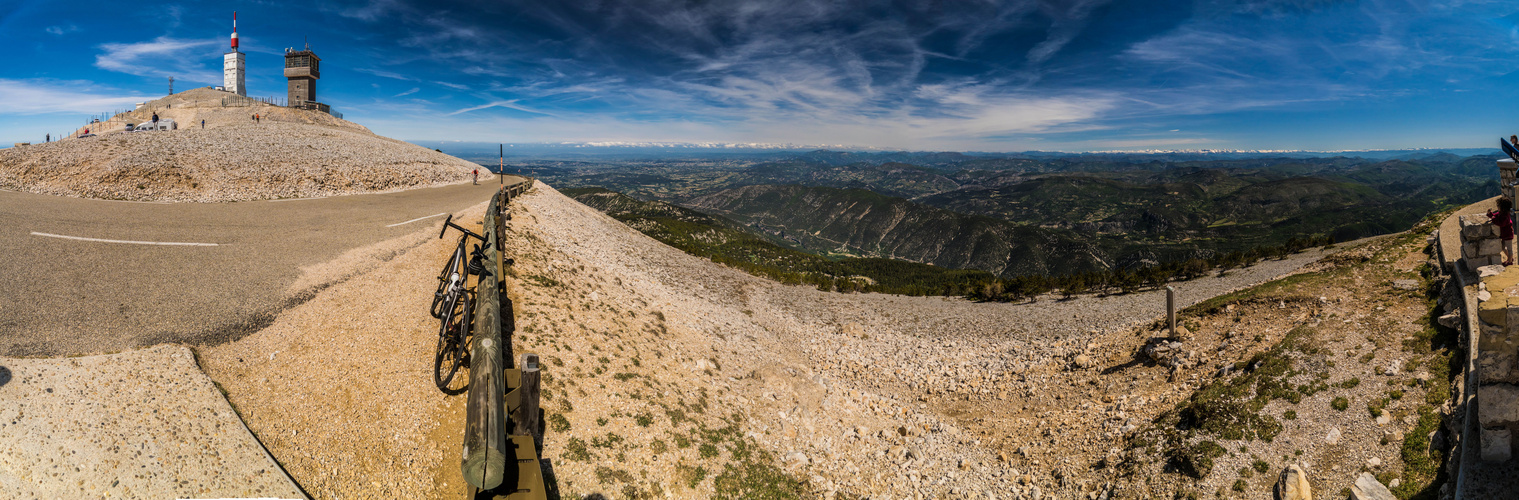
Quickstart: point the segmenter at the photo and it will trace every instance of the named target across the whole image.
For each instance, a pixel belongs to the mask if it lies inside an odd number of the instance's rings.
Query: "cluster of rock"
[[[1196,364],[1196,352],[1186,350],[1182,342],[1166,338],[1153,338],[1142,349],[1142,354],[1149,359],[1159,365],[1179,369],[1186,369]]]
[[[1280,473],[1278,481],[1275,486],[1275,499],[1280,500],[1313,500],[1308,474],[1297,465],[1289,465]],[[1349,500],[1396,500],[1396,496],[1369,472],[1362,472],[1350,488]]]
[[[1461,215],[1459,219],[1461,234],[1461,261],[1468,271],[1474,272],[1481,267],[1502,264],[1502,242],[1499,238],[1499,232],[1497,226],[1484,214]]]

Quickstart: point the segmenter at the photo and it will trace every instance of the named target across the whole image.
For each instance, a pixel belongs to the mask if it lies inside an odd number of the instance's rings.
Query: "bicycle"
[[[475,291],[467,283],[470,275],[479,276],[488,272],[483,263],[484,257],[480,244],[475,244],[472,251],[466,251],[466,244],[472,236],[484,244],[486,238],[451,222],[451,214],[440,232],[439,239],[443,238],[450,226],[463,233],[443,270],[438,277],[439,284],[430,309],[431,314],[440,320],[439,336],[434,363],[434,377],[436,386],[446,394],[460,394],[464,389],[450,389],[449,385],[460,368],[469,365],[468,338],[473,329],[473,310]]]

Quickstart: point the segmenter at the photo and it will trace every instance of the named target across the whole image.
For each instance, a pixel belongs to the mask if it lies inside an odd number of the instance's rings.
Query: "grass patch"
[[[1167,457],[1171,465],[1181,472],[1195,478],[1201,479],[1211,472],[1214,466],[1213,459],[1225,454],[1226,450],[1213,441],[1203,441],[1189,445],[1183,442],[1184,438],[1177,436],[1175,442],[1168,446]]]
[[[676,475],[684,485],[694,490],[700,482],[707,477],[708,471],[704,468],[699,466],[695,467],[682,464],[676,464]]]
[[[735,463],[725,464],[723,473],[714,479],[715,494],[712,498],[721,500],[738,499],[789,499],[810,498],[805,483],[789,475],[774,465],[775,461],[769,453],[756,447],[746,446],[746,452],[742,453],[734,452]],[[741,441],[734,444],[740,445]]]
[[[614,433],[610,433],[603,437],[593,437],[591,444],[593,447],[609,449],[624,441],[622,437]]]
[[[1338,411],[1344,411],[1349,407],[1349,402],[1347,398],[1343,397],[1335,397],[1331,403],[1331,407]]]
[[[562,283],[552,278],[546,276],[535,274],[524,276],[524,280],[534,285],[542,287],[553,288],[561,286]]]
[[[1304,392],[1302,387],[1294,387],[1289,380],[1300,373],[1294,368],[1295,358],[1307,355],[1316,355],[1321,351],[1315,340],[1317,333],[1314,329],[1304,326],[1289,331],[1280,343],[1236,366],[1245,372],[1230,379],[1214,381],[1197,392],[1187,401],[1181,404],[1170,420],[1182,428],[1195,429],[1227,440],[1254,439],[1271,440],[1281,431],[1281,424],[1273,417],[1259,413],[1272,399],[1284,399],[1294,403],[1300,401]],[[1316,392],[1317,387],[1308,387],[1309,392]]]
[[[554,432],[560,433],[569,431],[571,427],[569,422],[565,416],[559,413],[553,413],[548,419],[549,428]]]
[[[568,440],[565,447],[565,451],[562,456],[565,460],[574,461],[588,461],[592,458],[585,442],[578,438],[573,437]]]
[[[1405,465],[1401,484],[1392,492],[1400,498],[1437,498],[1438,488],[1427,488],[1432,482],[1443,478],[1444,470],[1440,466],[1444,461],[1444,450],[1430,450],[1429,434],[1439,428],[1441,417],[1431,406],[1419,406],[1418,411],[1420,416],[1417,425],[1407,433],[1400,450],[1400,455]],[[1434,492],[1429,494],[1419,495],[1426,492]]]

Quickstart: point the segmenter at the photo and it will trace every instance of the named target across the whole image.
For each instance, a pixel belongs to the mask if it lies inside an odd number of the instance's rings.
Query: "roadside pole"
[[[1169,330],[1169,335],[1172,339],[1176,339],[1176,324],[1175,301],[1175,295],[1176,289],[1171,286],[1166,286],[1167,326]]]

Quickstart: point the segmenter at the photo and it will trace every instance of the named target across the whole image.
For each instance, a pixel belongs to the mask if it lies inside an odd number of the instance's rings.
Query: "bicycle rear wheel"
[[[467,293],[462,292],[458,295],[450,298],[441,321],[437,348],[434,365],[434,377],[436,386],[445,394],[458,394],[463,392],[464,388],[451,388],[451,384],[455,376],[464,364],[465,350],[465,339],[469,326],[470,300]]]

